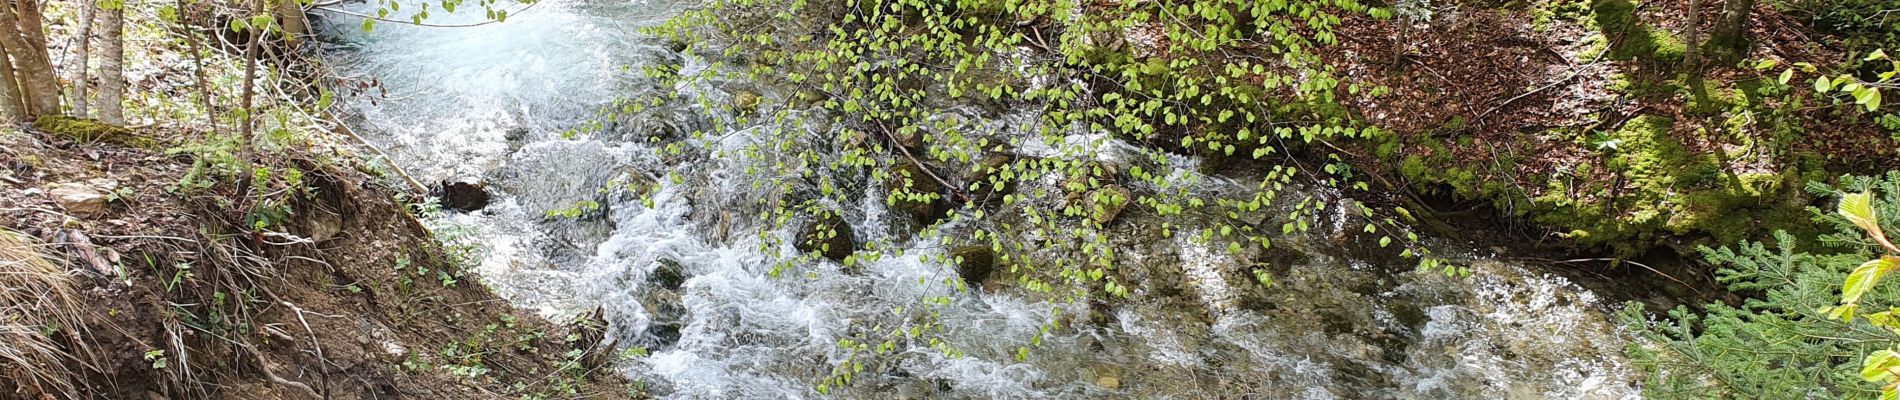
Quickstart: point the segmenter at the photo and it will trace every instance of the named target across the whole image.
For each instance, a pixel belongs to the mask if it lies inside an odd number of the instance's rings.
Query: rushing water
[[[345,101],[354,127],[420,180],[482,180],[500,197],[482,211],[449,215],[446,222],[472,227],[487,250],[478,271],[489,286],[519,304],[556,317],[601,308],[622,345],[648,346],[652,355],[622,363],[623,371],[667,398],[805,398],[847,353],[839,340],[905,322],[894,309],[917,307],[924,296],[950,295],[951,304],[940,307],[945,340],[967,354],[952,356],[920,344],[900,347],[898,355],[874,357],[852,386],[831,393],[852,398],[1623,398],[1637,396],[1618,336],[1597,296],[1557,277],[1473,254],[1471,278],[1416,272],[1353,228],[1344,210],[1325,210],[1313,231],[1275,239],[1275,250],[1242,258],[1186,239],[1161,239],[1136,227],[1156,217],[1132,214],[1112,232],[1134,290],[1129,301],[1112,304],[1062,304],[1010,290],[957,293],[940,283],[955,271],[917,256],[943,253],[938,236],[907,237],[877,185],[866,185],[859,202],[839,204],[861,239],[897,243],[908,256],[884,258],[847,273],[834,263],[815,263],[775,279],[766,272],[777,259],[761,249],[763,237],[788,238],[793,233],[741,217],[757,207],[750,161],[709,155],[766,140],[758,123],[734,123],[733,116],[690,100],[651,109],[600,134],[565,140],[560,133],[590,120],[609,100],[678,92],[690,99],[726,99],[738,89],[771,91],[733,80],[666,87],[641,77],[640,66],[667,64],[695,70],[705,66],[636,31],[662,20],[682,5],[640,0],[577,2],[545,1],[500,23],[470,28],[428,29],[386,24],[364,33],[354,17],[333,17],[325,26],[326,54],[342,78],[382,85]],[[678,156],[660,156],[646,138],[720,127],[710,144]],[[1057,310],[1081,317],[1052,331],[1023,362],[1015,355]],[[659,179],[649,206],[635,196],[601,187],[671,175],[680,179]],[[1211,177],[1193,190],[1210,193],[1244,190],[1247,177]],[[1264,257],[1276,267],[1273,288],[1255,284],[1247,266]],[[576,218],[544,217],[582,199],[602,204]],[[444,14],[438,10],[431,24],[478,22],[480,13]],[[1007,136],[1011,117],[1005,115],[988,122]],[[1174,174],[1194,174],[1191,159],[1179,159]]]

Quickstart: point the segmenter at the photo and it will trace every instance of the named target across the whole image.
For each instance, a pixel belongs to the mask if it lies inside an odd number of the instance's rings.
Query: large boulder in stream
[[[796,237],[795,248],[804,253],[818,253],[827,258],[839,262],[856,250],[851,226],[842,219],[836,211],[826,211],[800,229]]]
[[[893,209],[911,217],[919,223],[927,225],[946,216],[953,207],[945,196],[945,187],[933,175],[915,162],[900,160],[890,168],[890,176],[886,181],[886,186],[896,197]]]
[[[998,263],[998,258],[991,246],[983,245],[972,245],[956,248],[950,252],[951,260],[956,264],[958,276],[969,286],[974,287],[984,287]]]

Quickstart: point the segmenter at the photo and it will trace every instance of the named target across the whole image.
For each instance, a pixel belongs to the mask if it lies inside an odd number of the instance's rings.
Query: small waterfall
[[[647,347],[652,355],[621,363],[623,370],[665,398],[820,398],[813,387],[854,354],[840,340],[881,336],[933,312],[947,347],[932,347],[923,339],[901,343],[890,354],[855,358],[866,365],[853,384],[830,392],[848,398],[1194,398],[1250,395],[1254,398],[1636,398],[1621,339],[1596,296],[1561,278],[1476,255],[1471,278],[1413,271],[1412,264],[1380,251],[1339,209],[1323,210],[1313,230],[1274,238],[1274,249],[1237,255],[1183,238],[1162,239],[1140,228],[1160,217],[1136,213],[1109,234],[1124,260],[1121,273],[1140,284],[1127,301],[1069,303],[1011,289],[958,292],[944,282],[957,277],[954,267],[926,260],[945,253],[943,237],[968,231],[956,221],[929,235],[913,235],[884,204],[882,185],[862,181],[856,201],[837,205],[862,239],[899,246],[850,270],[833,262],[805,263],[775,278],[769,273],[781,254],[794,254],[793,230],[758,221],[763,180],[783,178],[769,162],[733,156],[770,139],[772,121],[750,121],[700,104],[723,104],[741,88],[772,99],[783,95],[742,81],[716,80],[673,87],[641,76],[643,66],[668,65],[695,72],[707,66],[636,32],[639,27],[660,22],[681,6],[664,1],[544,1],[502,23],[471,28],[431,29],[382,24],[367,34],[353,17],[336,17],[323,24],[327,58],[347,82],[376,83],[345,98],[352,125],[422,180],[481,180],[500,200],[481,211],[448,215],[445,223],[471,227],[486,249],[478,272],[488,286],[520,305],[557,318],[601,308],[621,345]],[[1244,179],[1198,175],[1192,159],[1176,157],[1171,172],[1199,193],[1248,191]],[[568,138],[565,133],[589,123],[616,98],[645,101],[680,94],[598,130]],[[1140,150],[1101,135],[1077,132],[1068,140],[1105,142],[1104,161],[1134,163]],[[810,132],[798,145],[824,150],[837,135],[829,126],[795,126]],[[1034,135],[1010,130],[1029,115],[1007,114],[982,123],[1000,135]],[[650,139],[682,137],[698,130],[708,137],[675,154]],[[431,24],[480,21],[480,12],[431,16]],[[1056,155],[1061,151],[1027,140],[1020,155]],[[1251,269],[1264,259],[1276,285],[1258,284]],[[1296,190],[1332,200],[1341,195],[1318,187]],[[1039,336],[1040,345],[1019,361],[1016,352]],[[1052,315],[1070,316],[1044,334]]]

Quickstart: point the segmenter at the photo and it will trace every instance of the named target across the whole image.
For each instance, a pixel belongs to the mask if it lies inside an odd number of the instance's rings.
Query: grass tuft
[[[82,306],[75,291],[74,273],[43,252],[43,246],[20,234],[0,228],[0,382],[12,381],[13,388],[1,387],[11,393],[33,393],[56,394],[63,398],[81,398],[78,387],[72,379],[78,375],[67,366],[84,364],[82,360],[73,356],[57,339],[61,336],[76,336],[75,329],[84,329],[80,317]]]

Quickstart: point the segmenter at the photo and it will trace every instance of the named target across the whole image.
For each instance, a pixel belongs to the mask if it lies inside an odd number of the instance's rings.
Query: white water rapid
[[[391,161],[423,180],[485,181],[498,200],[480,211],[450,214],[445,222],[472,227],[486,251],[478,270],[483,282],[515,303],[557,318],[601,308],[620,344],[646,346],[652,353],[618,366],[664,399],[870,398],[1254,398],[1258,399],[1635,398],[1634,377],[1603,300],[1559,277],[1473,255],[1471,278],[1420,272],[1380,251],[1336,210],[1325,210],[1313,231],[1275,239],[1273,288],[1255,283],[1245,260],[1188,240],[1114,239],[1136,284],[1129,300],[1113,304],[1057,303],[1018,290],[955,292],[943,283],[955,268],[919,258],[945,252],[938,243],[954,226],[926,235],[903,234],[878,185],[868,184],[856,202],[838,205],[861,239],[898,243],[906,255],[867,262],[854,272],[832,262],[809,263],[776,278],[767,275],[777,257],[760,248],[765,238],[789,238],[794,232],[747,220],[762,192],[751,184],[776,174],[768,167],[748,175],[753,162],[716,155],[764,140],[761,120],[706,133],[718,139],[677,156],[661,156],[647,138],[716,128],[734,116],[689,100],[647,109],[630,122],[568,140],[560,133],[585,123],[613,98],[641,99],[666,93],[723,101],[740,89],[774,93],[736,80],[667,87],[642,77],[640,67],[667,63],[693,71],[706,65],[636,31],[663,20],[686,4],[636,0],[547,0],[500,23],[468,28],[421,28],[384,23],[365,33],[357,17],[325,15],[325,58],[343,79],[381,85],[344,97],[343,108],[356,130],[393,155]],[[814,387],[850,354],[839,340],[903,325],[925,296],[950,296],[940,308],[941,338],[965,354],[948,355],[923,343],[905,343],[895,355],[869,357],[854,383],[821,396]],[[1022,362],[1016,356],[1057,309],[1079,317],[1050,332]],[[1246,189],[1245,179],[1211,176],[1193,190],[1211,192]],[[481,11],[435,12],[428,23],[479,23]],[[603,186],[656,181],[650,207],[637,196]],[[599,204],[574,218],[547,218],[547,211],[575,207],[583,200]],[[1004,136],[1011,134],[1006,114],[993,121]],[[373,13],[373,5],[356,4],[349,9]],[[1124,227],[1157,217],[1136,215]]]

